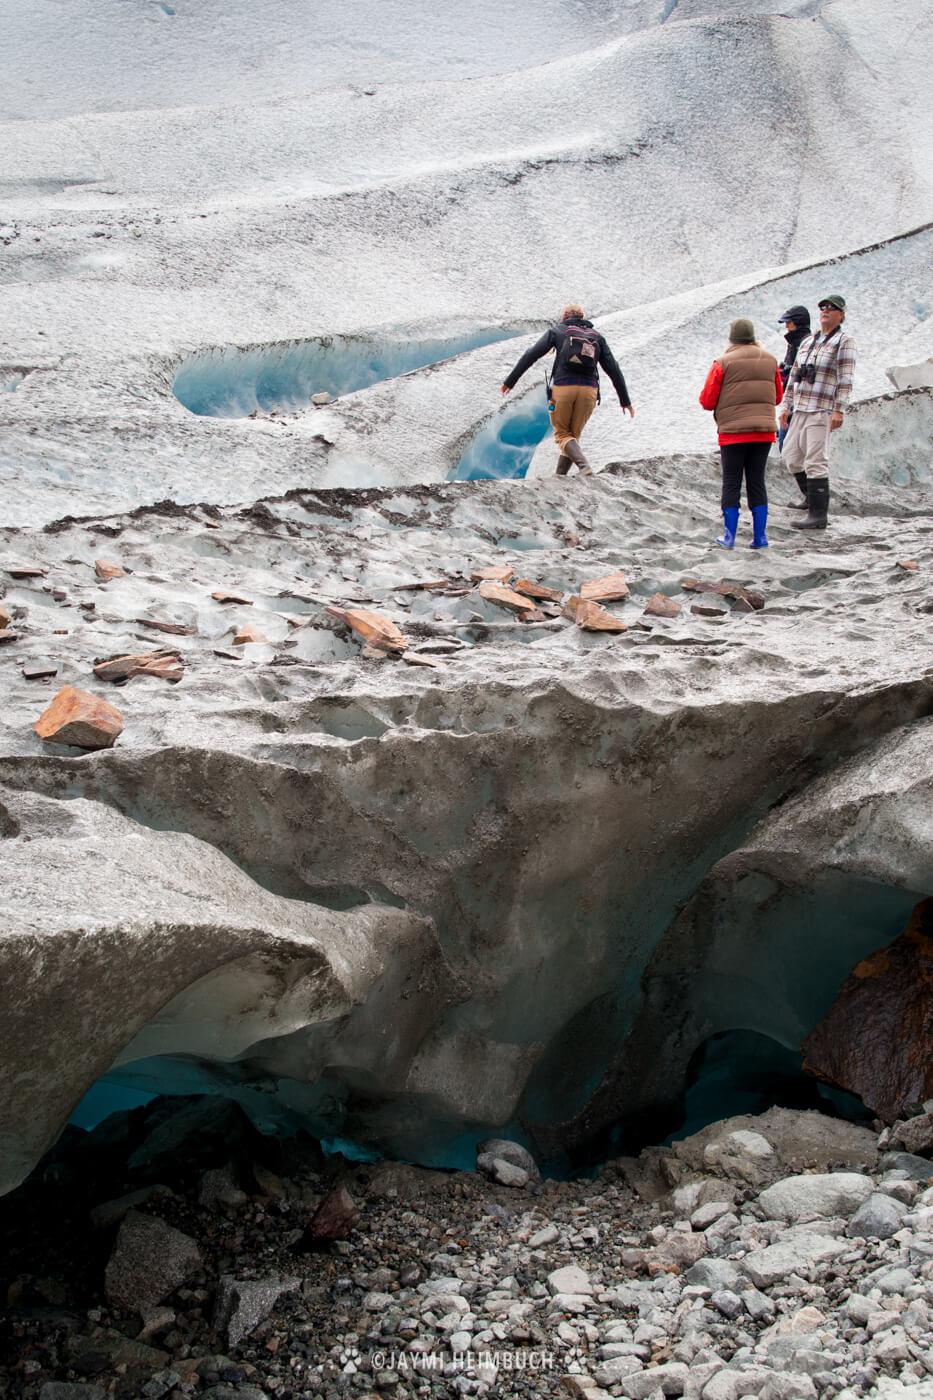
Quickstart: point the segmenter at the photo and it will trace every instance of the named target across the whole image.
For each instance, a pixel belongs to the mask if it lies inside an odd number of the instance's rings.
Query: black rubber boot
[[[592,475],[592,470],[579,444],[576,439],[570,439],[565,443],[564,452],[577,467],[579,474],[588,476]]]
[[[799,529],[825,529],[827,525],[829,497],[829,483],[828,478],[817,478],[808,480],[808,513],[805,519],[792,522],[792,527]]]
[[[805,471],[794,473],[794,478],[800,490],[801,496],[785,503],[788,508],[799,509],[808,509],[808,494],[807,477]]]
[[[569,472],[570,467],[572,464],[572,459],[567,455],[562,453],[558,459],[556,471],[556,476],[566,476]]]

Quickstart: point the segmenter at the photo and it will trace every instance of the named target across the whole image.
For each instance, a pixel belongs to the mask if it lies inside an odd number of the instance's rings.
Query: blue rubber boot
[[[749,547],[754,549],[767,548],[769,544],[766,534],[766,526],[768,514],[768,505],[764,504],[750,508],[753,520],[753,539]]]
[[[723,508],[723,515],[724,527],[722,536],[718,537],[715,542],[724,549],[732,549],[734,546],[740,511],[738,507]]]

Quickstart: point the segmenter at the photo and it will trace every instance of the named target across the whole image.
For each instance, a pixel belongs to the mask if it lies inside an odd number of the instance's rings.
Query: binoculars
[[[795,366],[795,381],[812,384],[816,381],[817,367],[815,363],[807,362],[802,364]]]

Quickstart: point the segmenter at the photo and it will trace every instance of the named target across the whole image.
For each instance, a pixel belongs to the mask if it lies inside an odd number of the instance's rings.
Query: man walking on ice
[[[582,305],[569,304],[563,308],[560,322],[550,328],[519,360],[502,385],[500,393],[507,394],[531,365],[550,351],[556,352],[550,391],[553,430],[559,453],[556,475],[567,475],[572,464],[576,465],[580,475],[591,475],[592,471],[579,443],[583,430],[599,400],[598,366],[602,366],[613,384],[624,412],[634,418],[635,414],[621,370],[605,339],[585,316]]]

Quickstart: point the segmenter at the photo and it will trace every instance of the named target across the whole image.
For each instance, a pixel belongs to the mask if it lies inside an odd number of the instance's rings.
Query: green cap
[[[739,318],[731,323],[729,335],[730,342],[735,344],[748,343],[754,343],[756,339],[753,322],[747,318]]]
[[[827,306],[845,313],[846,309],[846,303],[844,297],[840,295],[823,296],[818,303],[820,309]]]

